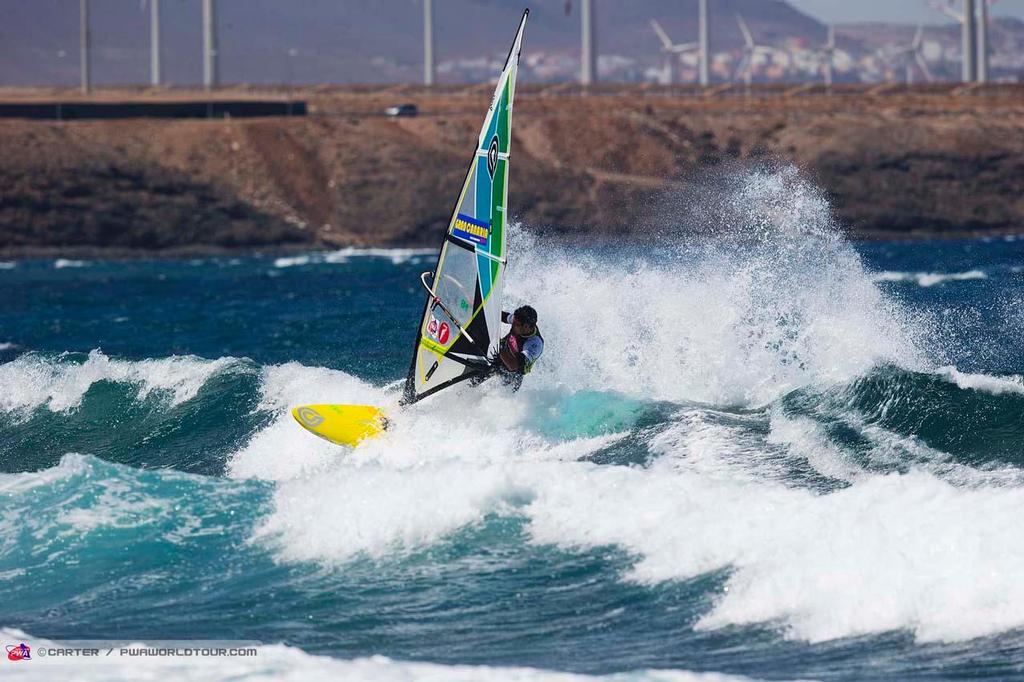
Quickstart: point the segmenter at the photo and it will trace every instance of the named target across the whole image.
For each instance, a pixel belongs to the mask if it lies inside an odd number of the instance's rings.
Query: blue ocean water
[[[509,667],[536,669],[515,679],[547,679],[559,672],[672,680],[659,670],[724,673],[763,679],[1014,679],[1024,675],[1024,461],[1023,242],[1010,239],[852,244],[837,233],[812,189],[761,176],[737,198],[744,215],[733,238],[665,237],[652,246],[551,244],[526,227],[516,229],[506,289],[509,305],[535,304],[547,343],[545,357],[517,395],[498,385],[462,386],[399,412],[397,402],[423,300],[417,275],[434,266],[430,252],[389,250],[168,260],[0,262],[0,624],[7,639],[250,639],[297,648],[286,667],[305,676],[510,678]],[[293,423],[287,409],[304,401],[383,404],[395,416],[388,435],[349,451],[318,440]],[[206,679],[262,673],[185,666],[174,676]],[[131,668],[106,667],[94,678],[131,677]]]

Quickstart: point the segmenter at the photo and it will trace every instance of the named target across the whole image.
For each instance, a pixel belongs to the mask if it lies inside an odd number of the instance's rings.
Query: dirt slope
[[[312,116],[293,119],[53,122],[6,120],[0,123],[0,248],[86,246],[160,249],[192,246],[239,247],[310,244],[433,244],[446,221],[487,103],[486,87],[456,92],[345,90],[309,92]],[[637,87],[587,96],[527,90],[516,99],[511,206],[514,215],[533,226],[555,232],[642,236],[661,218],[647,209],[675,192],[691,191],[712,177],[765,162],[796,164],[828,193],[841,225],[864,236],[1024,230],[1024,89],[1008,88],[988,95],[922,92],[887,94],[852,90],[836,96],[764,94],[755,98],[674,96]],[[396,100],[418,103],[422,116],[392,120],[378,113]]]

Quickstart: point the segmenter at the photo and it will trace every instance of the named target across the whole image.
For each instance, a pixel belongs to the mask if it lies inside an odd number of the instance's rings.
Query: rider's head
[[[528,305],[525,305],[515,310],[512,323],[512,332],[518,336],[532,335],[536,330],[537,318],[537,314],[534,308]]]

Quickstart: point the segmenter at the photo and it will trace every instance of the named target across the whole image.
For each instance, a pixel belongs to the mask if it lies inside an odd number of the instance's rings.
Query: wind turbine
[[[434,61],[434,43],[433,39],[434,31],[434,16],[432,0],[423,0],[423,6],[424,14],[423,18],[424,30],[424,85],[429,86],[433,86],[436,76],[436,71]]]
[[[597,39],[595,33],[595,13],[594,0],[581,0],[581,84],[585,86],[596,83],[598,76]]]
[[[739,78],[742,73],[746,87],[749,91],[751,84],[753,72],[753,63],[756,56],[761,55],[771,56],[774,52],[774,49],[767,46],[761,46],[756,44],[748,27],[741,15],[737,13],[736,18],[739,26],[744,38],[744,53],[738,66],[734,73],[734,80]]]
[[[910,44],[891,48],[889,55],[894,58],[901,58],[904,64],[907,84],[912,84],[914,79],[912,68],[916,65],[927,82],[931,82],[933,79],[922,51],[923,37],[923,27],[919,25]]]
[[[80,0],[79,6],[80,14],[79,36],[80,58],[80,72],[81,90],[84,94],[88,94],[91,90],[91,80],[90,43],[91,41],[89,15],[89,0]]]
[[[827,88],[831,88],[833,80],[833,68],[834,54],[836,49],[834,25],[829,23],[827,33],[827,41],[817,51],[818,56],[822,67],[824,81]]]
[[[215,4],[215,0],[203,0],[202,5],[203,27],[203,76],[204,88],[209,90],[218,86],[218,64],[219,58],[217,46],[217,33],[216,20],[217,16]]]
[[[980,0],[978,9],[979,13],[977,25],[977,52],[976,63],[977,79],[979,83],[986,83],[988,79],[989,56],[988,51],[988,0]]]
[[[145,13],[147,3],[149,4],[150,16],[150,81],[152,86],[159,86],[162,79],[160,37],[161,39],[160,20],[160,0],[140,0],[140,9]]]
[[[667,80],[670,85],[675,83],[676,79],[676,62],[681,59],[682,55],[688,52],[698,51],[699,47],[699,43],[674,44],[661,26],[656,20],[652,19],[650,22],[652,28],[662,44],[662,50],[665,55],[668,76]]]
[[[930,4],[936,10],[950,17],[961,24],[962,48],[962,82],[971,82],[978,80],[983,83],[987,76],[987,13],[986,0],[979,0],[982,5],[982,21],[977,23],[975,13],[975,0],[963,0],[963,10],[959,12],[952,7],[953,0],[932,0]],[[980,73],[978,67],[978,61],[984,62],[984,74]]]
[[[709,0],[698,0],[698,42],[700,55],[699,56],[699,82],[702,87],[707,87],[709,83],[709,9],[708,4]]]

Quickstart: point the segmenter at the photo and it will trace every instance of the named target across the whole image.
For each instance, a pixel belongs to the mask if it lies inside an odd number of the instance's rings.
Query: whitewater
[[[517,394],[498,384],[460,386],[400,411],[398,401],[422,299],[417,275],[433,265],[433,252],[413,249],[347,249],[340,252],[162,261],[10,261],[0,272],[0,478],[0,626],[5,644],[53,645],[78,640],[244,639],[262,642],[253,660],[73,662],[39,658],[7,666],[27,679],[133,679],[141,673],[178,679],[389,679],[630,680],[1012,678],[1024,674],[1024,456],[1024,354],[1021,350],[1024,244],[1016,241],[854,245],[841,234],[821,193],[790,168],[737,175],[686,206],[665,202],[664,230],[643,244],[580,244],[551,239],[543,226],[515,226],[506,283],[509,306],[532,303],[547,342],[545,355]],[[321,402],[376,404],[394,416],[386,434],[349,451],[317,439],[292,422],[290,406]]]

